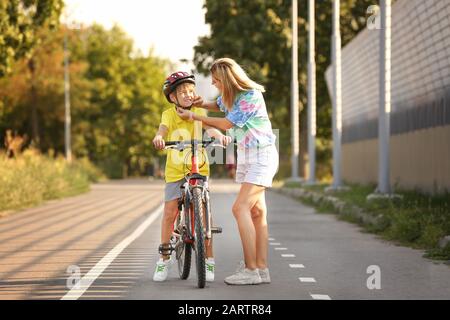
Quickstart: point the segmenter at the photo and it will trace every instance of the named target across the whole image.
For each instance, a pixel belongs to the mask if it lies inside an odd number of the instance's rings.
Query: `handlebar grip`
[[[165,146],[171,146],[176,145],[180,142],[178,141],[166,141],[165,144]]]

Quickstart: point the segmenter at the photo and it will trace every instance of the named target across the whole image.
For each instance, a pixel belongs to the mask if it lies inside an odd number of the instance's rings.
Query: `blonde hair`
[[[221,58],[214,61],[210,69],[211,74],[221,82],[223,87],[222,100],[228,110],[231,110],[234,101],[238,93],[244,91],[248,91],[252,89],[256,89],[262,92],[265,92],[264,87],[250,79],[246,73],[239,64],[237,64],[232,58]]]

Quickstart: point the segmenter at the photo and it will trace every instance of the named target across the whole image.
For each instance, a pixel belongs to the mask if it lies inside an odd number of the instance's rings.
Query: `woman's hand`
[[[153,140],[153,144],[157,150],[160,150],[164,149],[165,145],[165,142],[161,135],[156,135]]]
[[[192,106],[197,107],[203,108],[203,104],[204,102],[202,97],[200,96],[195,96],[192,102]]]
[[[193,120],[193,112],[188,110],[183,110],[185,109],[179,108],[177,106],[176,110],[178,115],[184,120]]]

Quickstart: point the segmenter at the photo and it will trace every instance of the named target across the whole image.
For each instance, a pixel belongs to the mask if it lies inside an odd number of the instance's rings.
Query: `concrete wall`
[[[397,188],[420,190],[429,193],[442,193],[446,191],[450,192],[450,125],[438,128],[426,129],[392,136],[390,147],[390,159],[391,171],[390,178],[391,184]],[[376,183],[378,179],[378,139],[370,139],[344,144],[342,150],[342,170],[344,180],[361,184]]]

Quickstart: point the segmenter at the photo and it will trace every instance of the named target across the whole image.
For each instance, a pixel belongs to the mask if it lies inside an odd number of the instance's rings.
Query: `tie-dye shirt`
[[[254,89],[248,91],[244,91],[237,94],[231,111],[228,111],[222,100],[222,96],[218,96],[217,103],[221,111],[225,113],[227,119],[235,125],[229,131],[232,137],[235,137],[239,147],[244,148],[248,148],[263,147],[275,144],[276,137],[273,133],[271,123],[268,116],[264,99],[261,91]]]

